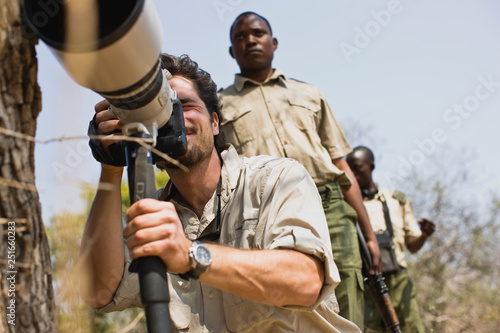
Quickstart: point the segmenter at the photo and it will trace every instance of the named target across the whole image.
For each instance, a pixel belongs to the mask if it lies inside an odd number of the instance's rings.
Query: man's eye
[[[183,109],[183,110],[187,111],[185,110],[191,110],[196,108],[198,106],[195,104],[191,103],[187,103],[182,105]]]

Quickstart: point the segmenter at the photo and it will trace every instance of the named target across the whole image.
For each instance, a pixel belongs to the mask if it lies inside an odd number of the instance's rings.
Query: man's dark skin
[[[277,39],[273,37],[269,25],[261,18],[253,14],[241,16],[234,24],[231,30],[231,45],[229,49],[229,53],[236,61],[240,67],[241,75],[245,77],[261,83],[268,79],[273,73],[272,63],[273,57],[278,45]],[[365,238],[367,245],[372,256],[372,265],[370,269],[371,273],[381,270],[381,260],[379,248],[367,214],[363,205],[361,193],[358,185],[353,174],[344,158],[340,157],[332,161],[335,166],[346,173],[353,183],[350,189],[343,193],[346,201],[356,212],[358,216],[358,222]]]
[[[273,37],[267,23],[257,16],[253,15],[247,15],[240,18],[232,27],[231,42],[232,44],[229,49],[229,53],[237,62],[240,68],[241,75],[258,82],[263,82],[273,74],[272,63],[273,57],[278,45],[277,39]]]
[[[372,177],[372,173],[375,168],[373,153],[370,150],[363,147],[356,147],[353,152],[347,155],[346,160],[354,174],[359,185],[362,190],[373,191],[377,189],[377,186]],[[413,237],[406,245],[408,249],[411,253],[414,253],[421,249],[427,238],[433,234],[435,230],[435,223],[432,221],[425,218],[420,218],[418,222],[423,235],[417,237]]]

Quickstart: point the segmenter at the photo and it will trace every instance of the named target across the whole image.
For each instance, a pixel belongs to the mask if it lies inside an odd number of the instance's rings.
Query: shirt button
[[[196,223],[196,218],[193,217],[189,219],[188,223],[192,225]]]
[[[213,291],[209,291],[208,295],[209,297],[209,299],[213,299],[214,298],[214,294]]]

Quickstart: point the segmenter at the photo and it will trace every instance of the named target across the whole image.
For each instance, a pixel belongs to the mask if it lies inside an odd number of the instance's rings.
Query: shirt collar
[[[227,192],[231,191],[235,189],[239,178],[242,166],[242,158],[238,154],[236,150],[232,144],[226,144],[225,149],[221,153],[221,157],[223,161],[222,171],[223,181],[223,189],[225,186]]]
[[[222,191],[223,203],[227,202],[230,192],[236,187],[238,180],[241,168],[242,161],[233,145],[227,143],[223,150],[221,153],[221,157],[223,162],[222,169]],[[174,198],[177,194],[177,190],[170,179],[166,186],[160,191],[159,200],[169,201]]]
[[[255,85],[260,85],[260,84],[264,85],[269,82],[277,80],[286,87],[286,82],[287,80],[284,74],[280,69],[276,68],[275,68],[272,75],[265,81],[261,83],[245,77],[240,74],[235,74],[235,78],[234,85],[237,91],[240,92],[243,88],[246,83],[252,84]]]

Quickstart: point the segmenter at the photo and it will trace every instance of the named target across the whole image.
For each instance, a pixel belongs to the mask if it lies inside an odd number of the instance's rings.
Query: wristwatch
[[[179,274],[181,278],[186,279],[198,279],[202,273],[206,272],[210,266],[213,260],[212,255],[208,247],[202,243],[198,241],[194,241],[192,246],[189,250],[189,256],[191,259],[191,270],[183,274]]]

